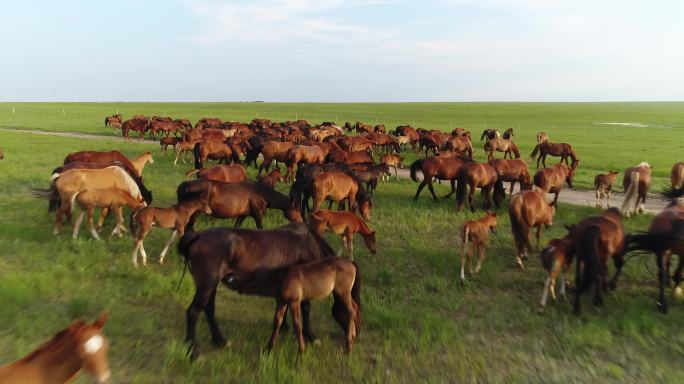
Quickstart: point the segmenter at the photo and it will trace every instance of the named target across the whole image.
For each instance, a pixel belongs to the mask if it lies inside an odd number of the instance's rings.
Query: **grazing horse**
[[[286,163],[288,156],[289,150],[294,147],[295,144],[291,142],[269,141],[265,141],[262,146],[261,153],[263,157],[263,160],[260,167],[259,166],[258,176],[262,175],[261,174],[262,170],[269,172],[273,159],[277,162]]]
[[[59,332],[51,339],[20,360],[0,367],[0,384],[22,383],[41,384],[71,382],[80,370],[84,369],[101,384],[109,382],[111,375],[107,357],[109,342],[106,336],[102,333],[102,329],[107,320],[107,316],[104,312],[98,319],[91,324],[87,324],[82,320],[75,321],[65,329]]]
[[[314,176],[312,188],[313,206],[312,211],[318,211],[321,205],[326,198],[330,200],[330,205],[334,202],[338,202],[340,208],[344,209],[344,201],[346,200],[349,204],[349,210],[352,211],[358,210],[365,220],[369,220],[371,211],[373,205],[366,192],[360,180],[350,172],[322,172]]]
[[[624,262],[623,258],[625,238],[622,216],[617,208],[610,208],[601,215],[585,218],[578,223],[569,227],[569,236],[577,255],[576,260],[574,313],[578,315],[581,311],[580,297],[582,293],[594,285],[594,303],[597,307],[603,305],[602,291],[608,287],[614,290]],[[612,280],[606,284],[607,264],[612,257],[616,270]]]
[[[204,309],[211,332],[212,341],[215,346],[225,346],[225,339],[218,326],[215,316],[215,299],[219,282],[229,283],[229,274],[238,274],[283,267],[315,261],[328,257],[334,257],[334,250],[325,240],[302,224],[292,223],[282,227],[270,230],[254,230],[215,228],[201,232],[187,231],[178,243],[178,251],[183,256],[195,282],[196,292],[186,314],[187,329],[186,336],[191,359],[198,357],[196,334],[196,324],[200,314]],[[309,301],[302,301],[302,325],[304,337],[310,341],[315,339],[310,329],[309,316]],[[335,296],[333,312],[335,319],[348,318],[348,312]]]
[[[445,157],[443,156],[436,156],[423,159],[419,159],[412,163],[410,167],[410,174],[411,178],[414,182],[418,182],[417,175],[419,169],[423,174],[423,178],[412,201],[417,201],[418,197],[425,186],[427,186],[435,202],[439,201],[432,186],[433,179],[444,180],[449,180],[451,184],[451,192],[444,197],[447,198],[456,192],[456,182],[461,168],[467,161],[458,156]]]
[[[547,140],[536,145],[530,156],[534,160],[538,153],[539,156],[536,158],[537,168],[539,168],[540,160],[544,167],[546,167],[545,160],[547,155],[558,157],[561,157],[560,162],[564,162],[567,166],[569,157],[571,161],[570,167],[571,166],[573,170],[577,168],[579,164],[579,160],[576,155],[570,144],[564,143],[552,143]]]
[[[365,222],[354,213],[346,211],[340,211],[320,210],[310,214],[310,225],[321,237],[327,229],[330,232],[341,236],[344,245],[349,252],[351,261],[353,258],[353,240],[354,234],[358,232],[363,238],[366,245],[370,252],[374,254],[377,253],[375,232],[370,229]]]
[[[123,123],[121,114],[117,114],[110,116],[106,117],[104,122],[105,126],[105,127],[109,126],[113,128],[114,133],[116,133],[116,129],[121,129],[123,125],[122,123]]]
[[[231,183],[241,182],[247,180],[246,169],[240,164],[232,164],[230,165],[218,165],[208,168],[197,169],[186,172],[185,176],[188,177],[194,174],[198,180],[209,180],[225,182],[233,182]]]
[[[512,159],[514,154],[516,159],[520,158],[520,154],[519,150],[517,146],[512,139],[509,139],[497,137],[486,141],[484,145],[484,150],[487,154],[488,160],[492,160],[494,157],[494,151],[504,152],[504,160],[507,156]]]
[[[630,252],[636,250],[643,250],[655,253],[658,270],[659,296],[657,304],[660,311],[665,313],[669,310],[665,294],[665,287],[670,285],[670,278],[674,279],[674,293],[677,298],[684,296],[684,291],[680,285],[682,281],[682,271],[684,264],[684,205],[679,197],[684,196],[684,187],[676,190],[668,190],[663,194],[673,201],[653,219],[648,232],[632,234],[627,237],[626,251]],[[672,254],[679,255],[678,265],[671,278],[670,267]]]
[[[534,176],[534,185],[544,192],[547,193],[554,193],[555,195],[552,205],[556,206],[559,194],[565,184],[567,183],[568,187],[573,188],[572,183],[574,176],[574,170],[566,165],[561,163],[559,163],[551,167],[542,169],[536,172]]]
[[[514,194],[513,193],[515,183],[518,182],[521,190],[531,189],[531,179],[527,164],[523,159],[493,159],[488,162],[496,169],[504,182],[510,182],[510,195]]]
[[[135,172],[137,176],[141,176],[141,173],[131,161],[119,151],[79,151],[68,154],[65,158],[63,162],[64,165],[75,162],[88,163],[104,163],[119,162],[124,165],[127,170]],[[145,156],[144,154],[139,157]]]
[[[282,175],[279,169],[276,169],[272,171],[267,175],[262,177],[258,180],[260,184],[265,185],[273,189],[278,182],[283,182],[284,180]]]
[[[345,331],[346,341],[346,352],[350,353],[361,325],[360,276],[358,272],[358,265],[351,261],[335,257],[329,257],[304,264],[294,265],[271,270],[240,274],[231,274],[225,279],[226,285],[240,293],[276,297],[276,308],[272,333],[266,348],[270,351],[274,346],[289,307],[293,320],[300,353],[305,350],[301,304],[306,300],[321,299],[333,294],[336,303],[342,303],[348,314],[348,318],[334,317]]]
[[[632,214],[643,213],[647,194],[650,188],[652,167],[647,162],[643,162],[634,167],[627,168],[624,173],[623,180],[623,185],[625,196],[622,204],[620,210],[627,218]]]
[[[137,174],[142,175],[144,168],[147,163],[153,164],[154,160],[150,152],[146,152],[141,155],[131,160],[130,161],[136,171]]]
[[[617,179],[618,172],[612,171],[607,174],[599,174],[595,176],[594,183],[596,199],[596,207],[602,207],[602,202],[605,197],[606,203],[606,208],[610,207],[610,197],[612,186]]]
[[[195,145],[198,141],[188,141],[182,140],[177,143],[177,150],[174,161],[174,166],[176,166],[178,159],[181,158],[184,165],[185,163],[185,156],[194,150]]]
[[[489,240],[489,232],[496,233],[497,223],[496,212],[491,212],[484,217],[478,220],[470,220],[464,222],[461,231],[461,242],[462,246],[461,263],[461,273],[460,277],[462,282],[465,282],[465,265],[467,260],[469,271],[471,275],[480,271],[483,262],[485,258],[485,248]],[[478,254],[478,260],[477,265],[474,271],[472,265],[472,258],[477,250]]]
[[[128,138],[129,131],[135,131],[139,132],[139,140],[142,140],[146,131],[147,131],[149,127],[149,121],[145,118],[134,118],[124,121],[122,124],[122,134],[125,139],[129,139]]]
[[[395,174],[396,179],[399,180],[398,175],[398,168],[403,168],[404,166],[403,161],[403,157],[397,154],[393,153],[383,154],[380,160],[382,164],[384,164],[391,168],[394,168]],[[383,177],[383,181],[389,180],[389,174],[386,179],[384,174]]]
[[[105,207],[115,212],[117,219],[116,225],[110,236],[117,234],[120,236],[122,231],[126,231],[122,214],[122,206],[127,206],[133,210],[137,210],[146,206],[145,200],[133,198],[130,194],[123,190],[113,187],[114,188],[87,189],[76,193],[73,198],[82,211],[73,226],[72,238],[76,239],[83,219],[86,212],[91,233],[94,239],[101,240],[95,228],[93,221],[93,212],[96,207]]]
[[[548,274],[540,302],[538,312],[542,313],[546,306],[548,295],[550,293],[553,300],[556,301],[556,281],[560,275],[560,289],[559,294],[565,298],[566,290],[566,275],[572,264],[574,253],[574,249],[572,249],[570,237],[568,236],[561,239],[554,239],[550,240],[545,248],[541,251],[540,256],[543,267]]]
[[[453,137],[447,140],[446,145],[442,148],[450,152],[457,152],[462,154],[466,154],[467,157],[472,159],[475,154],[475,151],[472,145],[471,140],[467,137],[464,136],[460,137]]]
[[[485,129],[482,134],[480,140],[481,141],[485,140],[486,139],[487,141],[501,136],[498,130],[489,128],[491,129]]]
[[[532,252],[532,247],[529,238],[531,228],[536,227],[537,248],[539,244],[542,226],[550,227],[553,223],[553,218],[555,214],[555,207],[546,201],[544,192],[537,189],[521,191],[512,196],[508,208],[513,236],[517,252],[516,255],[516,264],[522,269],[524,268],[522,260],[527,258],[528,252]]]
[[[671,172],[671,185],[672,189],[679,189],[684,187],[684,162],[678,162],[673,165]],[[1,157],[1,151],[0,154]]]
[[[546,132],[540,132],[542,131],[538,132],[536,138],[537,144],[540,144],[549,140]]]
[[[205,199],[199,198],[192,200],[188,200],[168,208],[162,208],[149,206],[135,212],[130,216],[130,223],[131,233],[134,239],[134,248],[132,256],[133,266],[138,267],[137,259],[138,253],[141,252],[143,265],[147,264],[147,256],[144,247],[143,240],[154,225],[172,230],[171,235],[160,254],[159,260],[159,264],[163,264],[165,255],[176,236],[183,237],[185,229],[192,215],[199,211],[203,212],[210,216],[212,212]]]
[[[505,198],[506,194],[502,179],[493,166],[487,163],[477,163],[471,162],[463,164],[459,171],[456,195],[456,208],[460,211],[466,201],[466,192],[467,194],[467,204],[474,213],[475,209],[473,203],[473,198],[477,188],[481,188],[481,193],[484,209],[491,209],[492,201],[498,209]]]

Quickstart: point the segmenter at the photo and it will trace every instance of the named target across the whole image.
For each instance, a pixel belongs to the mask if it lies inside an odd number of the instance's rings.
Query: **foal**
[[[111,188],[91,189],[86,190],[77,193],[72,197],[79,206],[83,210],[74,224],[72,236],[75,240],[78,235],[83,218],[87,214],[90,230],[92,235],[96,240],[100,239],[93,222],[93,213],[95,208],[100,207],[107,208],[114,212],[117,218],[117,222],[115,227],[110,236],[117,234],[121,237],[121,231],[127,231],[123,223],[122,208],[125,205],[134,210],[140,209],[146,206],[145,200],[132,198],[127,192],[112,186]]]
[[[466,221],[464,222],[461,230],[463,251],[461,255],[461,281],[465,283],[465,265],[467,260],[469,267],[469,271],[472,276],[473,272],[472,263],[471,259],[476,250],[479,254],[478,262],[476,267],[474,273],[478,273],[480,270],[485,257],[485,248],[489,239],[489,231],[496,234],[497,223],[496,212],[491,212],[484,217],[478,220]]]
[[[559,294],[565,298],[566,288],[566,279],[567,273],[572,264],[573,258],[573,250],[571,246],[571,240],[569,235],[561,239],[554,239],[550,240],[547,246],[541,251],[540,256],[542,264],[548,275],[545,284],[544,289],[540,303],[539,313],[543,312],[547,301],[549,292],[553,300],[556,300],[555,284],[558,277],[560,276],[560,289]]]
[[[395,173],[395,177],[399,180],[398,175],[398,168],[403,168],[403,159],[400,155],[392,153],[388,153],[381,156],[381,163],[385,164],[389,167],[394,169]],[[383,174],[382,178],[385,182],[389,180],[389,176]]]
[[[176,149],[176,145],[182,140],[180,138],[174,137],[163,137],[161,138],[160,139],[160,150],[161,154],[165,154],[167,152],[168,146],[170,146],[174,149],[174,153]]]
[[[596,207],[602,207],[602,201],[605,197],[606,203],[606,209],[611,205],[609,203],[612,186],[615,182],[617,178],[618,172],[611,171],[607,174],[599,174],[595,176],[594,182],[596,198]]]
[[[320,210],[310,214],[310,222],[311,226],[318,234],[322,236],[326,229],[333,233],[341,236],[344,246],[349,250],[351,260],[353,260],[353,235],[358,232],[362,236],[367,247],[373,255],[377,252],[376,245],[375,231],[370,230],[366,223],[353,212],[345,211],[341,211]]]
[[[165,245],[160,255],[159,264],[163,264],[165,255],[170,245],[174,240],[176,235],[183,236],[185,228],[193,214],[198,211],[202,211],[209,216],[212,212],[206,200],[198,198],[180,203],[168,208],[161,208],[148,206],[132,214],[130,220],[130,224],[132,235],[135,240],[135,244],[132,256],[133,265],[137,267],[137,257],[139,250],[142,256],[142,262],[145,266],[147,257],[144,247],[143,240],[154,225],[173,230],[169,239]]]

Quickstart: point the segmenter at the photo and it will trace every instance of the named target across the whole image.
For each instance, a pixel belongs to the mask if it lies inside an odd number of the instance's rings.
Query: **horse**
[[[480,140],[481,142],[486,139],[487,141],[501,136],[498,130],[489,128],[491,129],[484,129],[481,136]]]
[[[522,270],[524,267],[522,261],[532,249],[529,238],[531,228],[536,227],[537,248],[539,244],[542,226],[550,227],[553,223],[553,218],[555,214],[555,207],[546,201],[544,192],[537,189],[521,191],[512,196],[508,208],[512,232],[516,248],[516,263]]]
[[[549,140],[548,137],[547,133],[541,131],[537,133],[536,138],[537,144],[540,144]]]
[[[684,162],[678,162],[673,165],[671,172],[671,189],[678,189],[684,187]]]
[[[185,159],[184,155],[185,155],[193,151],[197,141],[188,141],[182,140],[178,142],[176,148],[177,150],[174,161],[174,166],[176,166],[178,159],[181,158],[184,165],[185,163]]]
[[[238,274],[263,269],[272,269],[310,262],[334,256],[334,251],[330,245],[313,231],[309,230],[305,224],[291,223],[280,228],[268,230],[255,230],[214,228],[201,232],[187,231],[178,243],[178,251],[183,257],[195,281],[196,293],[186,313],[186,339],[191,359],[195,360],[198,355],[196,336],[196,324],[201,311],[205,312],[210,329],[213,344],[217,346],[225,346],[225,339],[220,330],[215,318],[215,301],[218,284],[222,282],[227,283],[229,274]],[[316,339],[311,331],[309,321],[309,301],[302,301],[302,325],[304,337],[310,341]],[[335,296],[333,313],[336,320],[349,318],[347,311]]]
[[[512,139],[509,139],[497,137],[486,141],[484,145],[484,150],[487,154],[488,160],[492,160],[494,157],[494,151],[504,152],[504,160],[507,156],[512,159],[514,154],[516,159],[520,158],[520,154],[519,150],[517,146]]]
[[[342,150],[333,151],[328,154],[326,161],[333,163],[340,162],[347,164],[364,163],[369,162],[374,164],[374,160],[370,152],[366,150],[356,151],[351,152]]]
[[[568,187],[573,188],[572,183],[574,176],[574,170],[566,165],[561,163],[559,163],[551,167],[542,169],[536,172],[534,176],[534,185],[546,193],[554,193],[555,195],[552,205],[556,206],[559,194],[565,183]]]
[[[599,174],[595,176],[594,183],[596,199],[596,207],[602,207],[602,202],[605,197],[606,203],[606,208],[610,207],[610,197],[612,186],[617,179],[618,172],[612,171],[607,174]]]
[[[261,151],[263,158],[263,160],[259,169],[257,176],[261,175],[262,170],[269,172],[273,159],[277,162],[286,163],[289,150],[294,147],[295,144],[291,142],[283,142],[270,140],[263,143]]]
[[[163,137],[159,139],[160,145],[160,152],[161,154],[165,154],[167,152],[168,146],[172,146],[175,152],[177,144],[181,142],[181,138],[173,137]]]
[[[372,199],[380,177],[391,175],[389,167],[385,164],[363,163],[359,164],[351,164],[349,167],[361,182],[366,183],[366,187],[370,198]]]
[[[79,151],[77,152],[69,153],[65,158],[63,162],[64,165],[75,162],[88,163],[104,163],[119,162],[124,165],[127,170],[135,172],[137,176],[141,176],[141,172],[136,167],[131,160],[118,151]],[[145,156],[144,154],[139,157]]]
[[[138,253],[141,252],[143,265],[147,264],[147,256],[144,247],[143,240],[154,225],[172,230],[171,235],[160,254],[159,260],[159,264],[163,264],[165,255],[176,236],[183,236],[187,225],[192,215],[199,211],[203,212],[208,215],[212,214],[211,209],[205,200],[201,198],[185,201],[182,203],[176,204],[168,208],[163,208],[148,206],[134,212],[130,218],[130,223],[131,233],[134,239],[134,247],[132,255],[133,266],[138,267],[137,259]]]
[[[346,211],[341,211],[319,210],[310,214],[310,225],[321,237],[327,229],[330,232],[341,236],[344,245],[349,252],[351,261],[353,258],[353,240],[354,234],[358,232],[362,236],[367,247],[372,254],[377,253],[375,232],[370,229],[365,222],[354,213]]]
[[[369,220],[371,211],[373,205],[366,192],[360,180],[350,172],[321,172],[314,177],[312,188],[313,206],[312,211],[318,211],[321,205],[326,198],[330,199],[330,205],[333,202],[338,202],[340,208],[344,208],[344,201],[347,200],[349,204],[349,210],[358,210],[362,216],[364,220]]]
[[[294,166],[304,163],[307,164],[320,164],[324,163],[327,156],[327,151],[316,145],[311,146],[305,145],[296,145],[289,149],[286,162],[287,166],[287,172],[285,176],[286,181],[294,178]]]
[[[471,275],[480,271],[483,262],[485,258],[485,248],[489,240],[489,232],[496,233],[497,223],[496,212],[491,212],[484,217],[478,220],[472,220],[464,221],[461,230],[461,243],[462,247],[461,262],[461,273],[460,277],[462,282],[465,282],[465,265],[467,260],[469,267],[469,271]],[[473,272],[471,257],[473,257],[476,250],[479,255],[477,265]]]
[[[397,180],[399,180],[398,173],[398,168],[403,169],[404,166],[403,161],[403,157],[397,154],[391,153],[382,155],[380,160],[382,164],[384,164],[389,167],[394,169],[395,176]],[[389,180],[390,173],[387,178],[383,174],[383,180],[385,181]]]
[[[466,201],[466,193],[468,194],[467,199],[467,204],[474,213],[473,197],[477,188],[481,188],[481,193],[484,209],[490,209],[492,202],[498,209],[505,198],[506,194],[502,178],[493,166],[487,163],[479,163],[472,162],[463,164],[459,171],[456,193],[456,207],[459,212]]]
[[[274,188],[277,183],[279,182],[283,182],[284,180],[282,175],[279,169],[276,169],[272,171],[267,175],[262,177],[258,180],[259,183],[270,187],[270,188]]]
[[[623,202],[620,209],[623,214],[628,217],[632,214],[643,213],[647,194],[650,188],[652,167],[647,162],[643,162],[634,167],[627,168],[624,173],[623,180],[623,187],[625,195]]]
[[[530,189],[532,184],[527,164],[523,159],[493,159],[488,162],[496,169],[504,182],[510,182],[510,195],[514,194],[513,193],[515,183],[518,182],[520,186],[520,190]]]
[[[129,131],[135,131],[139,132],[139,140],[143,140],[142,139],[145,133],[149,127],[149,121],[145,118],[135,118],[124,121],[122,124],[122,134],[125,139],[129,139],[128,138]]]
[[[550,240],[545,248],[541,251],[540,256],[543,267],[548,275],[546,279],[538,312],[542,313],[546,306],[548,295],[550,293],[553,300],[556,301],[556,281],[560,275],[560,287],[559,294],[564,298],[566,293],[566,275],[572,264],[574,254],[574,250],[572,249],[570,235],[560,239],[554,239]]]
[[[625,236],[621,212],[616,208],[610,208],[601,215],[585,218],[578,223],[569,227],[569,235],[574,248],[577,254],[576,260],[574,314],[580,314],[581,310],[580,298],[582,293],[594,285],[594,305],[603,307],[602,291],[607,288],[614,290],[624,262],[623,258],[625,241]],[[616,270],[612,280],[606,284],[607,264],[612,257]]]
[[[240,164],[233,164],[229,165],[217,165],[210,168],[194,169],[185,173],[186,178],[195,174],[198,180],[209,180],[225,182],[233,182],[231,183],[241,182],[247,180],[246,169]]]
[[[105,127],[110,126],[113,130],[115,134],[116,132],[116,128],[121,129],[123,125],[122,122],[122,116],[119,114],[118,114],[106,117],[104,122],[105,126]]]
[[[538,153],[539,156],[536,159],[538,169],[540,161],[546,168],[545,160],[547,155],[558,157],[561,157],[560,162],[564,162],[568,166],[568,157],[571,161],[570,167],[571,166],[573,170],[577,168],[579,164],[579,160],[571,145],[566,143],[552,143],[547,140],[536,145],[530,156],[534,160]]]
[[[124,205],[134,210],[141,209],[147,205],[142,198],[138,199],[133,198],[129,193],[113,186],[112,188],[88,189],[78,192],[72,196],[74,201],[78,204],[82,211],[73,226],[72,238],[76,239],[85,214],[87,213],[87,217],[91,233],[94,239],[101,240],[95,228],[93,221],[93,212],[96,207],[104,207],[114,211],[117,218],[116,226],[110,236],[117,234],[121,237],[121,231],[127,231],[123,223],[122,208]]]
[[[230,161],[238,164],[240,160],[237,149],[230,144],[228,140],[216,140],[215,138],[207,137],[203,137],[201,141],[195,143],[193,150],[194,160],[196,169],[200,169],[203,168],[203,162],[209,159],[223,161],[227,164]]]
[[[109,382],[111,375],[107,355],[109,347],[109,341],[102,331],[107,319],[107,314],[103,313],[91,324],[87,324],[82,320],[76,320],[67,327],[54,335],[54,337],[18,361],[0,367],[0,383],[6,384],[15,383],[64,383],[71,382],[79,371],[83,369],[101,384]]]
[[[414,182],[418,182],[417,175],[419,168],[423,174],[423,179],[418,187],[415,195],[412,201],[417,201],[418,197],[425,186],[427,186],[435,202],[439,201],[432,186],[433,179],[444,180],[449,180],[451,184],[451,192],[443,198],[447,198],[456,192],[456,182],[461,168],[467,161],[458,156],[446,157],[442,156],[436,156],[423,159],[419,159],[413,162],[410,167],[410,174],[411,178]]]
[[[446,144],[443,149],[452,152],[456,152],[467,155],[467,157],[472,159],[475,154],[475,151],[472,145],[471,140],[467,137],[463,136],[461,137],[453,137],[447,140]]]
[[[308,202],[313,195],[313,184],[315,176],[322,172],[352,172],[347,165],[342,163],[336,163],[334,164],[324,164],[318,165],[304,164],[300,167],[298,167],[295,180],[290,189],[289,197],[292,203],[301,207],[301,215],[304,217],[307,211],[311,212]]]
[[[514,135],[514,129],[512,128],[507,128],[502,135],[502,138],[505,139],[512,139],[512,138]]]
[[[154,160],[150,152],[146,152],[131,160],[130,161],[136,171],[137,174],[142,175],[144,168],[147,163],[153,164]]]
[[[176,136],[178,136],[178,133],[184,129],[182,123],[173,121],[169,118],[165,118],[169,120],[161,120],[153,118],[149,124],[150,137],[152,140],[158,131],[161,138],[164,134],[167,138],[172,132]]]
[[[357,335],[360,330],[361,322],[360,276],[358,272],[358,265],[352,261],[334,257],[330,257],[319,260],[270,270],[239,274],[233,273],[226,278],[226,285],[242,293],[276,297],[276,308],[272,334],[266,347],[268,351],[274,347],[287,310],[289,307],[293,320],[300,353],[305,351],[305,343],[301,305],[304,300],[321,299],[333,294],[336,303],[342,303],[348,314],[346,319],[342,317],[336,319],[345,332],[347,353],[351,352]]]

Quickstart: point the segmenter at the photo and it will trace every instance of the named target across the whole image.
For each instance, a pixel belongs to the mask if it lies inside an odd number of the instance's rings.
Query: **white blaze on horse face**
[[[88,354],[93,354],[95,353],[101,349],[104,343],[103,337],[99,335],[94,335],[84,343],[83,348],[84,346],[84,351]]]

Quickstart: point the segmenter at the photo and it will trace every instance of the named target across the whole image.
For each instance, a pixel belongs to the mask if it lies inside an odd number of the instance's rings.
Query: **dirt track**
[[[81,133],[59,132],[53,132],[34,130],[0,128],[1,131],[43,135],[89,139],[103,140],[124,141],[123,137],[116,137]],[[565,189],[559,194],[559,201],[565,203],[587,206],[593,206],[595,203],[595,195],[593,190]],[[669,201],[659,198],[657,195],[649,194],[644,210],[651,213],[657,213],[663,210]],[[611,206],[619,207],[622,203],[624,197],[623,193],[613,192],[611,199]],[[154,145],[158,145],[158,141],[133,139],[129,142]],[[398,173],[400,178],[410,178],[409,171],[405,169],[400,169]],[[429,191],[425,190],[421,193],[429,195]],[[419,173],[418,177],[422,179],[422,174]]]

